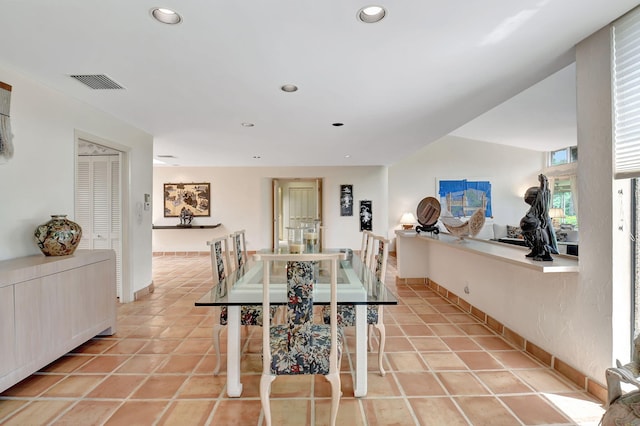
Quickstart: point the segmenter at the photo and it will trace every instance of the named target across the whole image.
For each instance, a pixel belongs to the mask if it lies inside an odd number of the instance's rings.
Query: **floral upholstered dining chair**
[[[368,262],[365,259],[364,265],[371,270],[372,275],[381,283],[384,284],[388,257],[388,249],[389,241],[380,236],[376,236],[372,234],[370,246],[370,258]],[[383,320],[383,309],[382,305],[367,305],[367,323],[369,326],[369,349],[372,350],[372,330],[375,329],[378,331],[379,344],[378,349],[378,367],[380,375],[384,376],[386,373],[383,367],[383,361],[386,338],[386,331]],[[355,307],[352,305],[339,305],[338,310],[337,321],[340,326],[355,326]],[[326,305],[323,309],[323,319],[325,323],[329,323],[330,319]]]
[[[364,265],[368,266],[371,258],[371,254],[373,249],[373,239],[374,235],[373,232],[365,230],[366,231],[362,231],[362,240],[360,254],[360,259]]]
[[[230,262],[228,246],[228,238],[224,236],[206,242],[210,247],[212,268],[214,285],[226,285],[225,278],[227,279]],[[220,312],[219,323],[215,324],[213,328],[213,343],[216,356],[216,365],[214,369],[214,375],[219,374],[221,363],[220,340],[220,335],[222,331],[228,324],[228,311],[227,306],[222,306]],[[262,326],[263,322],[263,312],[261,306],[243,305],[241,308],[241,325],[246,326]],[[271,314],[275,315],[276,308],[274,306],[271,310]],[[242,268],[238,268],[235,273],[242,273]]]
[[[230,235],[233,245],[235,260],[235,267],[237,271],[244,266],[248,261],[246,248],[245,233],[245,229],[235,232]]]
[[[263,274],[263,311],[270,306],[269,293],[271,260],[287,261],[286,269],[288,302],[286,309],[286,322],[282,324],[271,324],[263,328],[263,369],[260,384],[260,396],[266,424],[271,426],[271,417],[269,397],[272,382],[278,375],[299,375],[303,374],[324,375],[331,385],[331,425],[335,425],[340,397],[341,397],[339,368],[341,359],[343,340],[342,329],[337,326],[337,264],[340,254],[261,255],[260,259],[264,261]],[[318,261],[324,262],[330,261],[331,290],[330,317],[334,319],[330,324],[313,323],[313,297]]]

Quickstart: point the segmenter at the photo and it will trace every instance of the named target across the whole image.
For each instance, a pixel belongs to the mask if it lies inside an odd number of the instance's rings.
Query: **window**
[[[632,306],[630,339],[632,349],[634,336],[640,331],[640,215],[640,187],[638,178],[640,177],[640,85],[638,79],[640,68],[640,9],[636,9],[614,22],[613,27],[612,83],[614,132],[613,136],[614,150],[614,179],[631,179],[632,196],[630,201],[631,223],[630,227],[632,252],[630,262],[630,274]],[[623,192],[619,190],[620,206],[620,221],[624,222],[623,213],[624,207]]]
[[[612,66],[613,82],[614,135],[615,157],[615,179],[631,178],[640,176],[640,84],[638,84],[638,74],[640,70],[640,14],[637,9],[614,23],[613,28],[613,62]]]
[[[640,210],[640,183],[638,177],[632,180],[632,191],[631,210],[632,214],[631,227],[631,234],[633,235],[632,254],[632,285],[631,287],[633,304],[632,319],[632,329],[631,340],[640,332]]]
[[[564,217],[560,219],[561,223],[574,225],[576,227],[578,226],[577,215],[575,208],[575,198],[573,194],[571,178],[567,177],[565,178],[558,178],[554,179],[552,195],[552,208],[558,208],[562,209],[564,213]]]
[[[577,162],[578,158],[578,150],[576,146],[565,148],[549,152],[549,156],[548,163],[549,166],[555,166],[564,164],[573,163]]]

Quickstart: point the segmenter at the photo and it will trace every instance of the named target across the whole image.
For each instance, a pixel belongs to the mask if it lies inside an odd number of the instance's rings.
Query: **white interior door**
[[[121,182],[120,175],[121,153],[117,153],[110,155],[95,155],[79,156],[77,160],[77,171],[75,221],[82,227],[83,233],[78,249],[113,249],[116,254],[117,297],[122,301],[122,253],[121,200]]]
[[[273,247],[276,251],[281,245],[286,244],[287,237],[286,228],[296,226],[305,221],[310,222],[322,220],[322,179],[272,179],[272,186],[273,208]]]

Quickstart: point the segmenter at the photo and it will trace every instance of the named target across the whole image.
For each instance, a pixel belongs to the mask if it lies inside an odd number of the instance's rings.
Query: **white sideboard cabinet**
[[[38,255],[0,261],[0,393],[96,335],[110,335],[116,332],[116,263],[114,250],[78,250],[71,256],[49,257]]]

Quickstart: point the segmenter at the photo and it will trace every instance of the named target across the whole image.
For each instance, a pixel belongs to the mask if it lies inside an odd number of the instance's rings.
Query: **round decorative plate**
[[[432,197],[424,197],[420,202],[417,207],[416,213],[417,221],[423,226],[430,226],[434,225],[437,221],[440,215],[441,211],[441,207],[440,203],[436,198]]]

